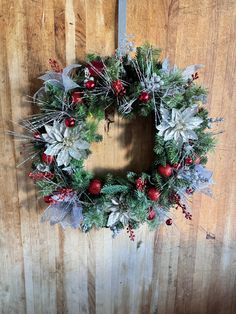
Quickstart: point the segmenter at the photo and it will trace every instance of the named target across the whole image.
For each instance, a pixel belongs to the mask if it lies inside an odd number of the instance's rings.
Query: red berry
[[[41,133],[38,131],[34,133],[33,136],[34,138],[38,140],[39,139],[41,139]]]
[[[193,188],[189,187],[186,189],[186,193],[190,195],[193,194],[194,191]]]
[[[185,165],[192,165],[193,161],[192,158],[188,157],[185,159]]]
[[[53,155],[48,155],[44,153],[42,155],[42,161],[48,164],[52,164],[54,162],[55,158]]]
[[[150,96],[149,93],[148,93],[144,91],[142,91],[138,98],[140,102],[146,103],[150,100]]]
[[[65,123],[66,127],[67,127],[71,128],[75,126],[76,121],[73,117],[69,117],[65,119]]]
[[[177,171],[181,168],[181,163],[176,163],[171,166]]]
[[[88,188],[89,193],[91,193],[93,195],[99,195],[101,191],[102,187],[102,182],[98,179],[93,179],[90,183],[90,184]]]
[[[173,222],[171,218],[170,218],[166,220],[166,225],[170,226],[170,224],[171,226]]]
[[[147,219],[149,220],[153,220],[156,216],[156,212],[151,206],[149,209],[148,218]]]
[[[180,201],[180,199],[181,199],[179,194],[175,192],[173,193],[172,193],[170,197],[170,201],[176,203],[177,205]]]
[[[76,92],[73,92],[71,96],[72,100],[72,103],[75,104],[83,103],[83,93],[78,91],[74,91]]]
[[[143,178],[139,178],[135,180],[135,183],[136,187],[139,191],[143,191],[143,190],[145,186],[145,182],[141,179]]]
[[[88,68],[89,72],[92,77],[99,77],[99,74],[103,71],[104,67],[104,65],[102,61],[94,60],[95,61],[91,61],[89,65],[88,63],[86,67]]]
[[[168,164],[166,164],[166,166],[159,165],[157,169],[158,172],[161,176],[168,177],[172,175],[172,167]]]
[[[157,201],[159,199],[160,195],[160,193],[156,188],[152,187],[151,189],[150,187],[147,193],[147,194],[150,200],[151,199],[153,201]]]
[[[93,80],[89,80],[85,83],[85,87],[89,90],[93,90],[95,87],[95,82]]]
[[[55,201],[54,200],[51,195],[47,196],[44,196],[43,198],[45,203],[51,204]]]

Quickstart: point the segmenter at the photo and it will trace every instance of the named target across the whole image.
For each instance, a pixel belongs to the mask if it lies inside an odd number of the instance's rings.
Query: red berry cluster
[[[112,88],[116,97],[123,96],[126,94],[126,90],[121,80],[116,80],[112,82]]]
[[[175,192],[171,195],[170,199],[173,203],[177,204],[176,210],[179,206],[182,210],[183,214],[184,214],[186,219],[192,220],[192,215],[191,213],[187,211],[186,206],[186,205],[180,202],[181,199],[179,194]]]
[[[73,189],[69,188],[62,188],[58,189],[58,190],[56,194],[58,199],[60,200],[64,200],[67,196],[73,192]]]
[[[135,240],[135,236],[133,228],[131,224],[129,224],[127,228],[127,233],[129,233],[129,237],[131,241],[134,241]]]
[[[54,72],[61,73],[63,71],[57,60],[53,59],[50,58],[49,61],[49,63],[51,67]]]
[[[55,157],[52,155],[48,155],[44,153],[42,155],[42,161],[46,163],[47,164],[51,164],[55,161]]]
[[[49,179],[53,179],[54,175],[53,173],[49,172],[30,172],[28,176],[32,179],[36,181],[37,180]]]
[[[136,179],[135,183],[137,190],[142,191],[144,190],[146,183],[146,182],[141,179],[143,178],[140,178]]]

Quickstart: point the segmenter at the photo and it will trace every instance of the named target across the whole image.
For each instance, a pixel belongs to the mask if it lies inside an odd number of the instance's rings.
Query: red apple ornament
[[[168,177],[172,175],[172,167],[168,164],[166,164],[166,166],[159,165],[157,169],[158,173],[162,176],[164,177]]]
[[[93,179],[90,183],[89,187],[88,188],[89,193],[93,195],[99,195],[101,191],[102,187],[102,182],[98,179]]]
[[[158,200],[160,196],[160,192],[154,187],[150,187],[147,193],[147,194],[150,200],[155,201],[157,201]]]

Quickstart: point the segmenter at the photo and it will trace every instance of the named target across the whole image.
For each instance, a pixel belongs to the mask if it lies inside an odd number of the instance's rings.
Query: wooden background
[[[78,58],[83,58],[88,51],[106,54],[114,53],[117,29],[117,0],[0,0],[0,69],[1,139],[0,143],[1,161],[0,184],[0,313],[26,313],[30,314],[65,313],[134,314],[138,313],[167,314],[214,314],[236,314],[236,241],[235,138],[235,56],[235,24],[236,4],[234,0],[128,0],[128,34],[135,34],[137,45],[148,41],[163,48],[163,55],[168,55],[171,61],[181,67],[195,63],[202,63],[206,66],[200,73],[200,79],[210,90],[208,107],[213,117],[222,116],[226,119],[223,126],[225,133],[219,136],[219,142],[216,154],[211,156],[208,167],[215,172],[214,198],[196,195],[193,200],[193,222],[186,222],[178,211],[174,213],[175,223],[171,227],[163,226],[158,232],[150,232],[144,227],[137,232],[137,240],[132,244],[124,232],[113,241],[109,230],[93,231],[87,235],[75,230],[63,230],[38,222],[44,205],[40,203],[24,168],[16,169],[16,163],[21,161],[20,148],[4,132],[12,126],[10,120],[16,121],[32,112],[31,106],[23,102],[24,95],[33,93],[39,83],[35,78],[48,68],[48,58],[56,58],[64,65]],[[144,167],[149,153],[136,148],[146,141],[151,145],[150,129],[145,131],[141,141],[144,125],[124,127],[129,131],[124,137],[123,121],[117,118],[108,137],[105,133],[104,142],[93,148],[97,158],[88,160],[88,167],[102,171],[106,168],[122,171],[130,165],[135,168]],[[216,238],[209,240],[209,235]]]

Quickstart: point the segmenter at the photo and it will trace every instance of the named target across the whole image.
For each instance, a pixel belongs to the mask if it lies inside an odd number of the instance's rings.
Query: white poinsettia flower
[[[171,140],[175,140],[180,145],[191,140],[197,140],[198,138],[196,132],[193,130],[199,128],[203,120],[199,117],[194,116],[198,113],[198,105],[194,105],[183,110],[181,108],[180,110],[176,109],[169,110],[162,107],[160,110],[162,120],[160,125],[156,128],[159,130],[159,135],[164,137],[165,141]]]
[[[129,224],[128,223],[130,219],[130,214],[126,202],[124,202],[122,195],[118,198],[112,198],[110,202],[106,208],[105,207],[105,211],[110,212],[110,213],[107,224],[108,227],[111,227],[115,225],[120,222],[125,226]]]
[[[86,157],[87,153],[86,151],[90,146],[88,142],[81,139],[81,132],[82,126],[78,126],[73,128],[69,128],[65,125],[64,121],[60,123],[56,121],[54,121],[53,125],[45,125],[46,133],[42,134],[43,139],[47,144],[47,148],[44,154],[56,156],[56,161],[58,166],[68,166],[72,158],[79,160]]]

